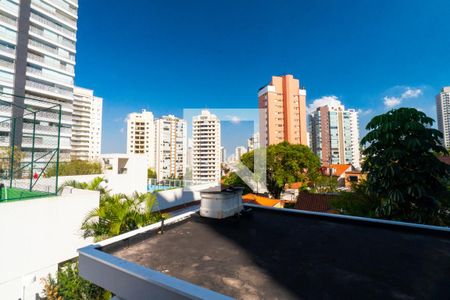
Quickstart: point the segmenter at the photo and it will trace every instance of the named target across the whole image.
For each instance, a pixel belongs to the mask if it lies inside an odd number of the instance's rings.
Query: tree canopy
[[[285,184],[297,182],[302,182],[310,186],[319,175],[320,162],[318,157],[311,151],[309,147],[303,145],[291,144],[287,142],[278,144],[269,146],[263,149],[257,149],[244,154],[241,158],[241,162],[253,172],[254,170],[254,161],[255,155],[260,155],[261,151],[267,151],[266,161],[267,167],[267,187],[271,195],[275,198],[279,198]],[[241,180],[235,180],[234,182],[224,181],[232,186],[234,184],[242,186]]]
[[[448,223],[448,207],[445,209],[446,187],[444,183],[450,176],[450,166],[443,163],[436,157],[436,153],[448,153],[441,143],[442,133],[431,127],[435,121],[424,113],[412,108],[399,108],[375,117],[365,127],[369,131],[360,144],[368,146],[362,151],[365,158],[363,165],[363,172],[367,173],[367,191],[369,196],[379,198],[380,204],[377,209],[377,215],[384,218],[410,221],[422,223],[443,224]]]

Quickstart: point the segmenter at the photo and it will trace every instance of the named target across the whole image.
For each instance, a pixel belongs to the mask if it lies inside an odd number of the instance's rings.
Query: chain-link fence
[[[56,194],[58,190],[58,164],[60,157],[61,123],[61,104],[47,102],[40,99],[28,98],[23,98],[23,105],[15,104],[13,99],[18,96],[0,93],[0,174],[1,178],[0,189],[0,201],[5,201],[46,196]]]

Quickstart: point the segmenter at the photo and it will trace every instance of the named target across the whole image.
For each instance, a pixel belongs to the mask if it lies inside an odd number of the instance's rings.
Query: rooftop
[[[143,278],[149,282],[159,281],[151,290],[143,289],[148,295],[171,280],[177,281],[164,288],[184,296],[196,286],[201,287],[229,296],[242,299],[333,298],[423,298],[444,299],[450,295],[450,246],[449,231],[416,228],[383,221],[367,221],[355,218],[268,208],[252,206],[253,212],[250,216],[221,220],[205,219],[192,212],[187,218],[165,226],[164,234],[158,234],[159,226],[123,237],[118,237],[112,242],[80,251],[80,275],[124,298],[132,299],[141,286]],[[118,285],[105,278],[115,273],[110,270],[102,274],[101,270],[116,265],[127,279],[136,270],[138,283]],[[187,281],[188,288],[181,288],[179,283]],[[128,288],[133,294],[121,295]],[[87,258],[97,256],[94,261]],[[104,259],[105,264],[97,265]]]

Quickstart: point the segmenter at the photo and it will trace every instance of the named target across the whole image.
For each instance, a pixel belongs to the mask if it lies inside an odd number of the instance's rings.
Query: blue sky
[[[257,89],[270,81],[272,75],[289,73],[294,75],[308,90],[307,104],[337,100],[349,107],[361,110],[361,128],[374,115],[392,107],[405,106],[416,107],[435,117],[434,97],[441,87],[450,84],[450,12],[447,0],[419,1],[363,1],[338,0],[332,1],[261,1],[241,0],[207,1],[199,0],[189,1],[137,0],[133,1],[79,0],[79,26],[77,48],[76,85],[94,89],[95,94],[104,98],[104,111],[103,152],[125,152],[126,138],[124,119],[128,113],[145,108],[152,111],[158,116],[171,113],[182,117],[184,108],[255,108],[257,104]],[[228,131],[234,133],[224,138],[226,147],[244,143],[248,134],[248,121],[240,125],[227,121],[228,125],[237,127]],[[247,130],[238,129],[245,125]]]

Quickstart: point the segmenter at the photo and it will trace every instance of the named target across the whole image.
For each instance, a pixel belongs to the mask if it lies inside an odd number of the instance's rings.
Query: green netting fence
[[[4,93],[0,93],[0,176],[1,180],[0,187],[0,202],[54,195],[58,193],[58,175],[48,176],[47,171],[51,168],[58,168],[60,156],[61,126],[61,104],[49,102],[40,99],[24,97],[22,106],[17,104],[12,100],[18,96]]]

